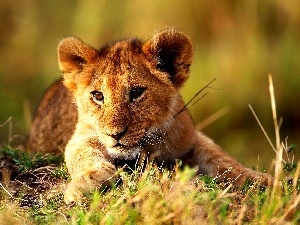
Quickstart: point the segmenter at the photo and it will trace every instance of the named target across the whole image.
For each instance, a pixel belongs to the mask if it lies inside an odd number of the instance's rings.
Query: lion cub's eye
[[[134,102],[135,101],[142,96],[142,95],[146,89],[147,88],[141,87],[135,87],[132,89],[131,90],[129,94],[130,102]]]
[[[93,91],[91,92],[93,100],[96,102],[103,102],[104,98],[103,93],[98,91]]]

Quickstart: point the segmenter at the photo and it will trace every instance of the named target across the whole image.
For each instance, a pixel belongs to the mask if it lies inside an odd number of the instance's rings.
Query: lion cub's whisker
[[[194,99],[198,97],[202,92],[202,91],[206,89],[209,89],[220,90],[212,87],[210,87],[210,83],[211,84],[217,79],[215,78],[211,81],[201,89],[197,92],[196,93],[183,107],[179,112],[174,115],[174,118],[180,114],[182,112],[186,110],[195,104],[204,97],[208,94],[208,92],[204,93],[204,94],[194,101]]]

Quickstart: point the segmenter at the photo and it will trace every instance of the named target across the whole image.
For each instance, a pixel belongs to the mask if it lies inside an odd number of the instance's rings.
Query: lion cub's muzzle
[[[146,133],[142,130],[131,130],[129,126],[121,132],[116,133],[108,135],[108,134],[104,135],[100,138],[109,155],[113,158],[118,159],[116,158],[127,159],[132,159],[137,157],[137,155],[141,153],[143,148],[140,143]]]
[[[105,134],[101,135],[100,139],[103,145],[107,148],[111,148],[120,147],[129,148],[134,147],[139,145],[139,143],[145,134],[144,129],[138,130],[134,130],[134,128],[126,127],[126,128],[119,132],[111,132],[111,134],[109,134],[106,130]]]

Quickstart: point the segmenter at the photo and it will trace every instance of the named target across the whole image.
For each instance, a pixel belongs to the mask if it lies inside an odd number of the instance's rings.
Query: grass
[[[7,157],[13,160],[14,163],[17,167],[20,174],[27,173],[31,170],[34,169],[53,163],[56,164],[63,161],[61,156],[54,156],[50,154],[43,155],[39,153],[37,153],[33,155],[31,155],[27,152],[21,151],[16,149],[12,151],[11,147],[5,146],[0,149],[0,155]]]
[[[144,172],[137,170],[129,172],[119,169],[121,182],[103,191],[91,193],[82,204],[65,205],[63,201],[63,186],[67,179],[65,167],[63,164],[50,164],[47,171],[43,170],[30,169],[22,175],[22,180],[19,175],[2,185],[0,218],[3,224],[11,224],[11,220],[16,224],[143,224],[242,224],[246,223],[255,224],[270,224],[295,223],[300,222],[299,204],[300,200],[299,192],[300,188],[297,176],[289,183],[280,178],[276,187],[262,189],[256,185],[248,185],[242,190],[235,191],[230,187],[223,189],[213,179],[205,176],[194,176],[194,170],[190,168],[179,169],[179,165],[172,171],[159,168],[153,164],[148,165]],[[44,179],[31,180],[32,174],[36,177],[40,177],[41,172]],[[48,182],[52,184],[42,188],[43,184]],[[20,183],[18,187],[14,186],[14,182]],[[34,186],[34,182],[38,182],[39,186]],[[299,171],[299,167],[295,170],[297,175]],[[44,157],[45,163],[50,162]],[[10,149],[13,154],[15,149]]]
[[[274,92],[271,77],[270,78],[270,89],[273,117],[276,135],[276,147],[270,142],[275,152],[274,168],[275,172],[273,186],[269,188],[263,188],[256,184],[247,184],[239,190],[234,190],[230,184],[217,184],[212,177],[194,175],[193,168],[183,167],[179,161],[173,170],[166,170],[151,163],[143,170],[139,168],[133,170],[129,168],[120,168],[118,172],[121,179],[113,186],[90,194],[85,196],[85,201],[80,204],[66,205],[63,201],[64,186],[68,180],[68,174],[62,159],[50,155],[30,154],[3,145],[0,150],[1,156],[1,161],[0,218],[1,224],[75,224],[79,225],[96,224],[269,224],[300,224],[300,186],[299,177],[300,165],[293,162],[293,158],[282,159],[285,151],[288,157],[295,145],[288,145],[286,140],[281,143],[279,134],[280,124],[277,119]]]

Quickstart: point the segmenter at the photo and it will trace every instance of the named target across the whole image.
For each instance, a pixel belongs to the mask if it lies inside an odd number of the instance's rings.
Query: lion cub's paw
[[[69,204],[74,202],[78,203],[83,202],[84,194],[89,193],[93,191],[98,190],[104,187],[112,185],[116,181],[117,173],[115,167],[111,163],[104,161],[93,162],[94,167],[88,168],[89,169],[80,167],[84,172],[75,175],[73,174],[72,179],[67,185],[64,198],[65,203]],[[91,165],[88,162],[87,165]]]
[[[64,196],[64,201],[66,204],[70,204],[80,202],[83,200],[83,194],[81,190],[77,187],[76,183],[72,180],[67,184],[66,190]]]

